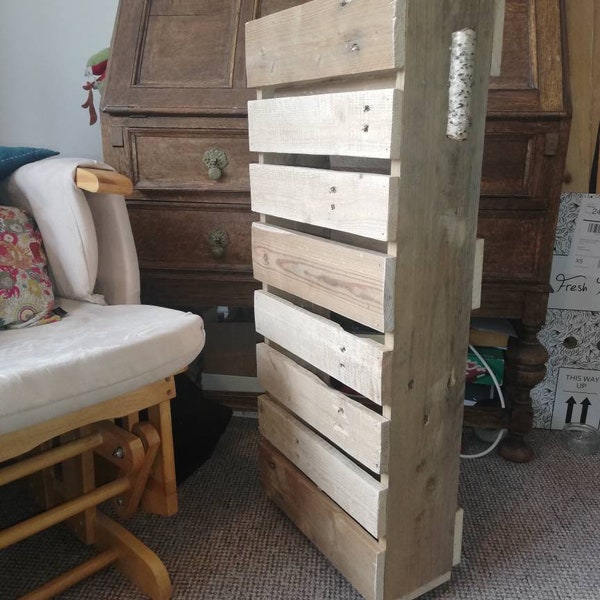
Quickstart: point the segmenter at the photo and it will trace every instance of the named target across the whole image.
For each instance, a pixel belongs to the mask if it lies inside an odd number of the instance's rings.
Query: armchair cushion
[[[43,249],[41,236],[32,218],[26,213],[18,208],[7,206],[0,206],[0,328],[19,327],[34,325],[49,317],[54,306],[54,296],[51,281],[47,272],[46,257]]]
[[[0,146],[0,179],[7,177],[17,169],[26,164],[57,155],[59,153],[51,149],[28,147],[16,147]]]
[[[58,322],[40,327],[0,332],[0,435],[43,422],[127,393],[159,380],[185,368],[199,353],[203,346],[205,337],[202,319],[196,315],[159,307],[143,305],[124,305],[106,306],[57,298],[57,303],[68,315]]]

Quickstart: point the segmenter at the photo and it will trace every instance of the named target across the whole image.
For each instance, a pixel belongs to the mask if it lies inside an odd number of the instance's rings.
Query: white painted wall
[[[88,112],[80,107],[88,95],[82,88],[86,81],[84,73],[87,60],[93,54],[110,44],[118,0],[0,0],[0,146],[34,146],[55,149],[65,156],[102,158],[100,123],[90,126]],[[94,91],[96,109],[99,102],[98,92]]]

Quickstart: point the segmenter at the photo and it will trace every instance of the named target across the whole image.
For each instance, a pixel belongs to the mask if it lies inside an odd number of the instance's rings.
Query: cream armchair
[[[93,559],[40,588],[32,598],[49,598],[112,562],[151,598],[162,599],[171,597],[170,579],[161,560],[129,532],[97,509],[99,503],[116,498],[122,516],[130,515],[140,506],[156,514],[171,515],[178,510],[169,402],[175,395],[174,374],[185,369],[205,345],[202,318],[192,314],[139,304],[139,274],[133,238],[122,193],[127,193],[131,183],[104,164],[74,159],[51,158],[21,167],[2,184],[0,203],[21,207],[33,214],[43,238],[58,304],[67,314],[60,321],[26,328],[0,331],[0,486],[24,477],[31,477],[44,512],[0,532],[0,550],[59,522],[67,521],[86,544],[95,544],[100,552]],[[103,464],[101,478],[93,464]]]

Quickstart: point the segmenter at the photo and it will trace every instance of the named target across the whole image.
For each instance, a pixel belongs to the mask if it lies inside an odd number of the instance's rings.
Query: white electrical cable
[[[505,409],[505,400],[499,383],[493,371],[487,362],[473,346],[469,344],[469,348],[475,355],[486,369],[490,376],[498,393],[501,407]],[[503,437],[506,430],[501,428],[495,441],[485,450],[476,454],[460,454],[460,457],[466,459],[471,459],[480,458],[490,453],[499,443]]]

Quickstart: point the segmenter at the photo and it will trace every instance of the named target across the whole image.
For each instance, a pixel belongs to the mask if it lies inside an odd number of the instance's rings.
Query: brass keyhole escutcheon
[[[208,242],[211,253],[213,257],[218,258],[222,257],[225,253],[225,248],[229,245],[230,241],[227,232],[220,228],[216,228],[208,234]]]
[[[228,165],[228,158],[226,154],[223,150],[217,148],[213,148],[206,151],[203,157],[203,161],[208,169],[208,175],[210,179],[217,180],[221,178],[222,172]]]

